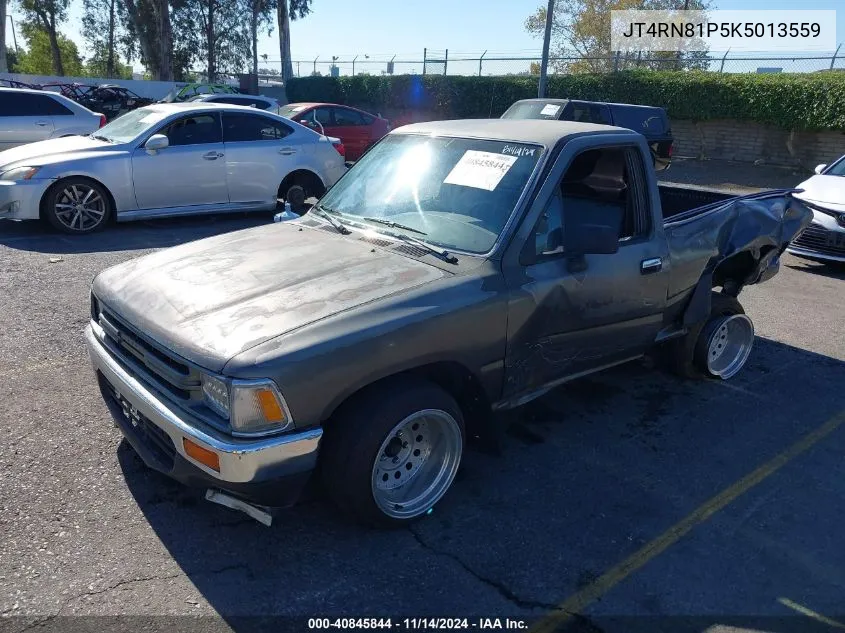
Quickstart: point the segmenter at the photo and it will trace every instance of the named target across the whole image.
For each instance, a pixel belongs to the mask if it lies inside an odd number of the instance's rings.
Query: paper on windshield
[[[560,109],[561,105],[550,104],[546,104],[541,111],[541,115],[546,116],[553,116],[557,115],[557,114]]]
[[[467,150],[445,179],[444,183],[464,186],[493,191],[517,160],[517,157],[490,152]]]

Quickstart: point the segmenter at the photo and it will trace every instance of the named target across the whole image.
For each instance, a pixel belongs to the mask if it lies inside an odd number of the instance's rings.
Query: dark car
[[[93,87],[85,94],[80,102],[87,107],[95,111],[104,113],[109,121],[126,112],[154,103],[153,99],[142,97],[130,90],[122,86],[110,84],[103,84]]]
[[[374,144],[390,131],[391,127],[388,121],[378,116],[348,106],[326,103],[292,103],[281,108],[279,114],[315,129],[320,130],[327,135],[340,138],[346,151],[346,158],[351,161],[356,161]]]
[[[646,136],[653,158],[655,171],[667,170],[671,162],[673,139],[670,122],[666,110],[662,107],[628,104],[586,101],[566,99],[526,99],[515,102],[502,116],[503,119],[547,119],[573,121],[611,125],[631,129]]]

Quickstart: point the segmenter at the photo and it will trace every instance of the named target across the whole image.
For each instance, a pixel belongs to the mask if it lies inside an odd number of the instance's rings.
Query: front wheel
[[[96,182],[81,178],[67,178],[56,183],[47,193],[43,201],[43,215],[54,228],[64,233],[83,234],[95,231],[105,226],[109,219],[112,211],[110,199],[104,188]]]
[[[438,386],[423,381],[397,380],[371,390],[345,407],[327,428],[321,458],[321,468],[325,487],[338,506],[363,523],[382,526],[402,526],[426,514],[446,493],[454,481],[461,459],[464,441],[464,425],[462,413],[453,398]]]

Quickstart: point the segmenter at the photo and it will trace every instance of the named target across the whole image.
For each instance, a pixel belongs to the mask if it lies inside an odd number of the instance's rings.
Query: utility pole
[[[546,90],[549,50],[554,7],[554,0],[548,0],[543,48],[540,72],[540,76],[538,90],[538,97],[541,98],[545,97]]]

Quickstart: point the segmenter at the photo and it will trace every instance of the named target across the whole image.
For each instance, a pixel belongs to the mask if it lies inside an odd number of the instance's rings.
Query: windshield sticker
[[[444,181],[444,183],[464,186],[493,191],[511,168],[516,161],[518,157],[482,151],[467,150],[451,171]]]
[[[558,111],[559,111],[561,106],[553,104],[546,104],[541,110],[540,114],[544,116],[553,116],[557,115]]]
[[[534,156],[537,149],[536,147],[505,145],[502,150],[502,154],[505,154],[519,157],[522,156]]]

